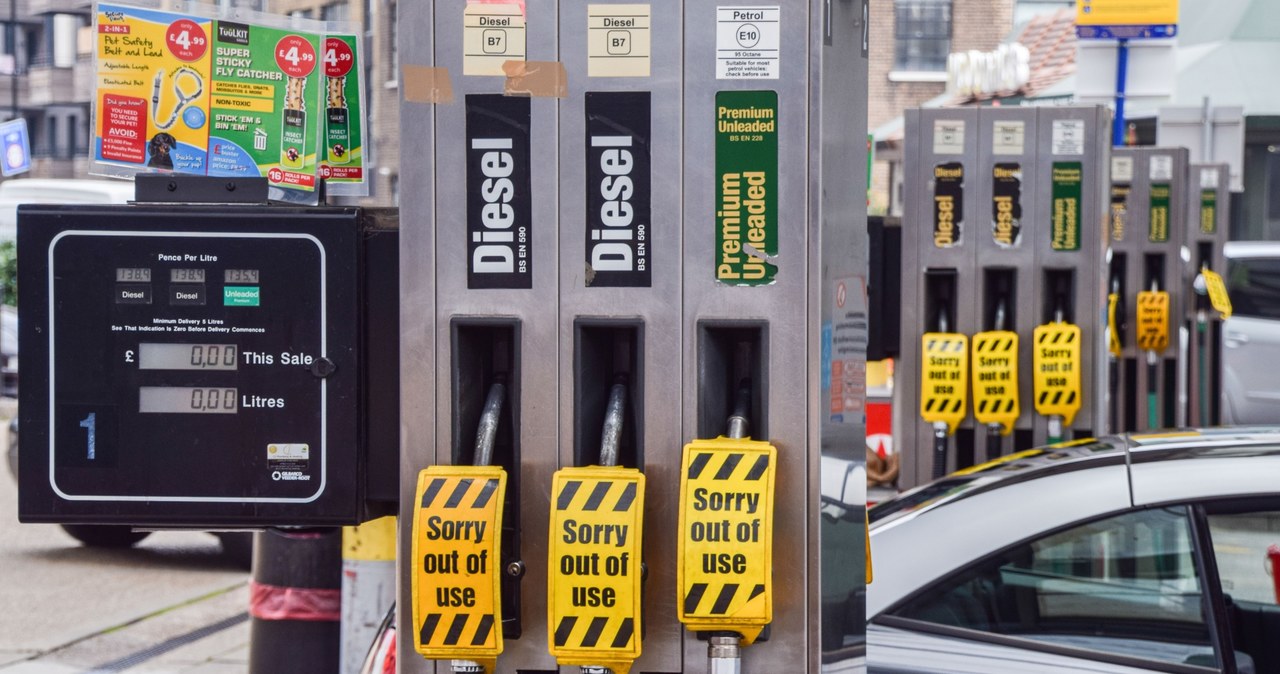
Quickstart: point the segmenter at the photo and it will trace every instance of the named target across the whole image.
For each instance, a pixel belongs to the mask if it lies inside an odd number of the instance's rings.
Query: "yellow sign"
[[[1142,291],[1137,294],[1137,345],[1143,350],[1161,352],[1168,348],[1169,336],[1169,293],[1162,291]]]
[[[1108,346],[1109,353],[1114,357],[1119,358],[1122,354],[1123,347],[1119,333],[1118,318],[1117,314],[1120,297],[1118,293],[1109,293],[1108,298],[1107,326]]]
[[[1008,331],[989,331],[974,335],[972,345],[972,379],[975,419],[981,424],[1001,424],[1003,436],[1010,434],[1020,413],[1018,367],[1018,334]]]
[[[433,466],[420,472],[415,499],[417,505],[413,522],[411,591],[413,606],[414,645],[418,653],[430,659],[465,659],[483,663],[495,661],[503,649],[500,592],[500,541],[506,477],[501,467]]]
[[[1178,0],[1077,0],[1076,26],[1105,26],[1178,24],[1179,4]]]
[[[751,644],[772,618],[772,523],[776,460],[776,449],[768,442],[722,438],[711,440],[695,440],[684,447],[682,468],[678,550],[678,618],[692,631],[733,631],[742,635],[744,644]]]
[[[1201,271],[1205,281],[1211,304],[1215,310],[1219,312],[1224,319],[1232,317],[1233,309],[1224,280],[1220,275],[1206,268]]]
[[[953,433],[966,414],[968,374],[968,339],[966,335],[951,333],[925,333],[922,338],[923,366],[921,370],[921,417],[928,423],[946,422],[948,426],[948,432]]]
[[[1033,383],[1036,412],[1044,416],[1062,416],[1066,425],[1070,425],[1081,406],[1081,331],[1078,326],[1065,323],[1039,325],[1034,331],[1033,368],[1034,372]]]
[[[625,674],[641,652],[641,577],[640,566],[645,476],[636,469],[616,467],[575,467],[558,470],[553,476],[548,568],[548,640],[551,653],[560,665],[607,666],[617,674]]]

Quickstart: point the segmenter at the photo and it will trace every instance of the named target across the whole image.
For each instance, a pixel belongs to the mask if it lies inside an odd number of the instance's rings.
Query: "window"
[[[325,21],[348,21],[350,17],[350,5],[344,2],[340,3],[335,3],[327,4],[321,7],[321,19]]]
[[[1280,672],[1280,644],[1274,636],[1280,628],[1280,607],[1277,603],[1275,574],[1280,573],[1280,564],[1273,563],[1280,552],[1280,510],[1243,512],[1225,507],[1211,508],[1207,518],[1215,561],[1228,615],[1227,624],[1231,629],[1236,661],[1241,671],[1246,671],[1246,663],[1251,664],[1256,672]]]
[[[1082,525],[1012,549],[977,564],[917,596],[894,613],[900,617],[1126,657],[1205,666],[1218,666],[1206,620],[1203,595],[1186,508],[1173,507],[1138,511]]]
[[[1273,319],[1280,319],[1280,258],[1242,258],[1228,261],[1227,281],[1234,315]]]
[[[952,9],[951,0],[895,0],[895,54],[894,69],[900,71],[921,71],[926,72],[945,71],[949,52],[952,26]]]

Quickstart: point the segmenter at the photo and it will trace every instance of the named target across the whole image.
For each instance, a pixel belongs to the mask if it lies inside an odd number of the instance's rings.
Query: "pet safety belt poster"
[[[164,171],[226,177],[267,177],[272,186],[309,192],[316,189],[318,175],[337,177],[342,184],[363,183],[361,141],[363,136],[359,70],[355,66],[358,42],[342,39],[342,49],[330,48],[323,32],[293,30],[289,23],[254,13],[252,20],[222,20],[101,2],[96,13],[98,91],[95,100],[95,160],[111,172]],[[331,51],[336,68],[325,66],[326,53]]]

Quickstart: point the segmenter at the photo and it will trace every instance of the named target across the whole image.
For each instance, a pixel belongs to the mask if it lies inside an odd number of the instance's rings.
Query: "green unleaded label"
[[[1200,213],[1200,229],[1201,233],[1209,235],[1216,234],[1217,226],[1216,204],[1217,200],[1217,194],[1216,190],[1201,190]]]
[[[734,285],[765,285],[773,282],[777,269],[768,259],[778,254],[777,192],[778,188],[777,93],[772,91],[722,91],[716,95],[716,228],[715,277],[718,282]]]
[[[260,286],[224,286],[224,306],[260,306]]]
[[[1059,251],[1075,251],[1081,248],[1080,235],[1081,230],[1080,209],[1082,194],[1082,162],[1055,162],[1052,167],[1052,211],[1051,218],[1052,226],[1051,249]]]
[[[1151,184],[1150,191],[1149,226],[1148,238],[1150,243],[1167,243],[1169,239],[1170,193],[1170,184]]]

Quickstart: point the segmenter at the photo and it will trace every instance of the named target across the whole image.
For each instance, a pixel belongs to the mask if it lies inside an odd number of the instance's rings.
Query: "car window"
[[[892,613],[900,617],[1118,655],[1185,664],[1216,666],[1218,662],[1204,615],[1202,584],[1197,572],[1187,511],[1183,506],[1131,512],[1071,528],[1016,547],[974,565],[918,595]]]
[[[1274,637],[1280,630],[1280,586],[1275,579],[1280,572],[1280,511],[1263,510],[1251,512],[1208,513],[1208,520],[1212,546],[1222,590],[1226,600],[1228,617],[1227,621],[1236,651],[1246,653],[1253,661],[1257,672],[1280,672],[1280,641]]]
[[[1270,258],[1241,258],[1229,260],[1227,282],[1234,315],[1276,319],[1280,319],[1280,259]]]

